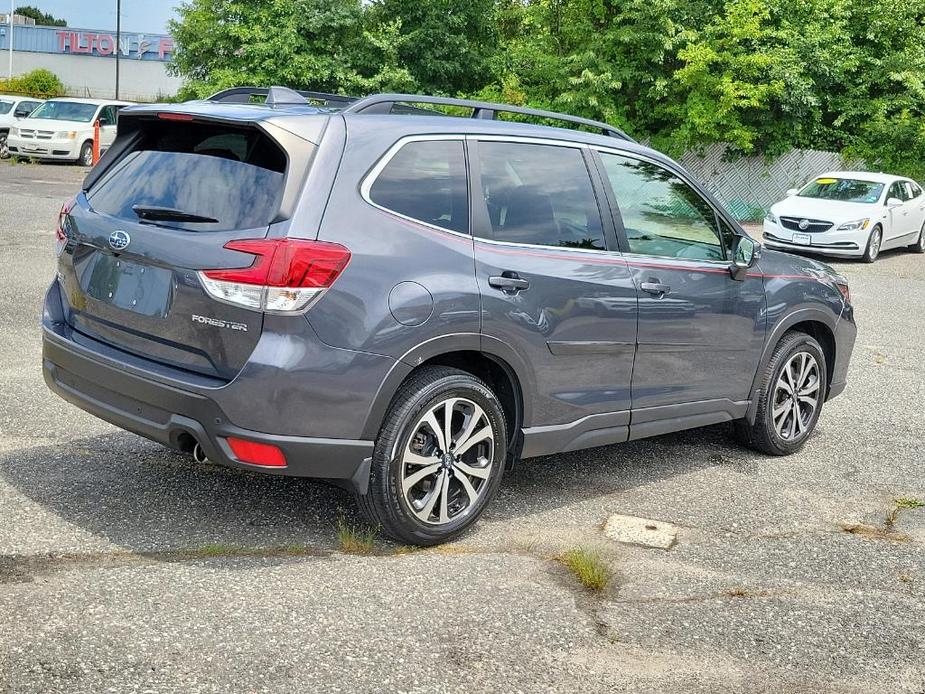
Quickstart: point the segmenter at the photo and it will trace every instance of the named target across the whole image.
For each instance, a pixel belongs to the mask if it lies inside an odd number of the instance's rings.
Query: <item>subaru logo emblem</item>
[[[808,219],[801,219],[798,225],[800,229],[805,231],[809,226],[810,223]]]
[[[117,230],[110,234],[108,241],[111,248],[118,251],[123,250],[129,245],[131,239],[128,233],[122,230]]]

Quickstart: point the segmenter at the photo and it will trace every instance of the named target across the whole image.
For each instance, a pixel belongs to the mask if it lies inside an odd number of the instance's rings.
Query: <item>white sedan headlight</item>
[[[844,223],[838,226],[837,230],[842,231],[846,231],[865,230],[869,226],[870,218],[866,218]]]
[[[9,136],[18,136],[19,134],[19,129],[16,127],[11,127],[8,132]]]
[[[59,131],[55,133],[55,139],[76,139],[77,135],[77,131]]]
[[[770,211],[769,210],[764,220],[772,224],[777,224],[778,220],[774,213]]]

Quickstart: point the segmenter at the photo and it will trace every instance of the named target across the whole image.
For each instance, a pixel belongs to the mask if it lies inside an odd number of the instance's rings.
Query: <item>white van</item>
[[[8,136],[8,148],[11,155],[50,160],[70,160],[89,167],[93,164],[92,148],[95,121],[100,120],[100,146],[101,152],[108,148],[116,137],[117,112],[131,103],[122,101],[100,100],[64,97],[48,100],[10,130]]]
[[[7,138],[10,128],[17,125],[21,120],[27,116],[37,107],[42,104],[44,100],[28,97],[0,94],[0,159],[8,158],[9,154],[7,148]]]

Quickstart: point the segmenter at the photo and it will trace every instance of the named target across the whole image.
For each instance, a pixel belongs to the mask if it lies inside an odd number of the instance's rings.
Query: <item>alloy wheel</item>
[[[878,257],[882,238],[881,232],[878,229],[874,231],[869,243],[869,257],[873,260]]]
[[[4,133],[0,135],[0,159],[5,159],[9,157],[9,152],[7,139],[7,135]]]
[[[443,525],[456,520],[472,511],[486,490],[494,462],[494,432],[488,417],[482,408],[471,400],[453,396],[432,406],[416,422],[401,457],[400,483],[403,497],[411,511],[420,521],[432,525]]]
[[[810,352],[800,351],[791,356],[784,367],[775,385],[772,411],[773,423],[778,436],[787,441],[794,441],[808,434],[814,416],[819,404],[821,380],[818,361]]]

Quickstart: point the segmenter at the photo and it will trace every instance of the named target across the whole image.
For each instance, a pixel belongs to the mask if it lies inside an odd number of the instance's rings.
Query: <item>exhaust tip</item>
[[[195,462],[200,463],[204,463],[208,461],[208,459],[204,451],[198,441],[194,445],[192,451],[192,456]]]

